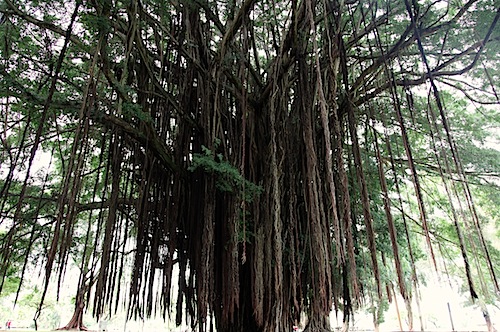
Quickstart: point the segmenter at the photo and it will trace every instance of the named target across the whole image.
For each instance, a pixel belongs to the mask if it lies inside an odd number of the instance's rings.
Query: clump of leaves
[[[250,181],[244,178],[237,168],[229,163],[220,153],[214,154],[212,150],[203,145],[202,144],[202,153],[197,153],[193,154],[191,166],[187,169],[193,172],[201,167],[205,172],[217,175],[216,176],[216,185],[217,189],[226,192],[234,192],[240,190],[243,194],[243,199],[247,202],[251,202],[258,195],[262,192],[262,187],[257,185]]]

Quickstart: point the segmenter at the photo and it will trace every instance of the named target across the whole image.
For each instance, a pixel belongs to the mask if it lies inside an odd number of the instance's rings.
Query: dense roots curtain
[[[453,216],[453,242],[461,251],[472,300],[479,301],[486,318],[487,283],[499,289],[493,261],[473,200],[439,87],[460,85],[454,77],[471,74],[490,82],[480,90],[464,91],[466,98],[497,104],[498,83],[489,77],[489,64],[498,64],[498,56],[490,53],[498,44],[498,12],[489,1],[469,1],[462,5],[441,2],[427,3],[392,1],[173,1],[94,1],[35,6],[31,1],[6,2],[0,10],[5,16],[0,70],[3,125],[2,172],[0,211],[5,231],[1,236],[0,292],[9,276],[11,264],[25,265],[33,253],[45,256],[44,289],[35,321],[39,317],[50,283],[62,284],[72,257],[80,270],[75,315],[65,328],[86,329],[81,320],[87,308],[98,318],[125,309],[130,320],[159,315],[204,331],[289,331],[307,315],[306,331],[329,331],[331,311],[342,311],[346,330],[354,310],[371,303],[376,318],[397,289],[405,301],[410,329],[413,325],[412,303],[417,286],[416,253],[429,252],[435,269],[439,269],[433,248],[441,235],[429,216],[421,169],[429,165],[418,144],[432,144],[432,160],[439,172]],[[41,190],[31,168],[38,151],[50,151],[55,161],[53,176],[42,181]],[[465,220],[458,218],[454,203],[464,198],[467,204],[459,208]],[[479,64],[485,56],[494,56],[481,70]],[[32,41],[23,28],[38,34]],[[485,22],[476,24],[479,9]],[[63,17],[70,7],[72,15],[69,20]],[[480,243],[466,240],[466,232]],[[405,198],[409,189],[416,198]],[[470,29],[456,30],[456,26],[465,25]],[[433,92],[421,97],[426,88]]]

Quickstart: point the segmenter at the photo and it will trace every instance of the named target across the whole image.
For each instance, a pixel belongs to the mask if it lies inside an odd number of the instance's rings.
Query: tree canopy
[[[418,302],[419,273],[415,262],[427,258],[435,270],[448,271],[445,258],[459,263],[471,300],[479,304],[491,331],[492,327],[486,305],[499,300],[498,267],[500,255],[487,233],[498,232],[500,153],[498,148],[500,69],[500,5],[495,0],[373,0],[359,1],[269,0],[80,1],[2,0],[0,35],[1,164],[0,195],[0,292],[12,292],[12,282],[21,288],[28,268],[42,259],[44,284],[35,323],[46,300],[48,285],[61,285],[71,264],[77,265],[81,274],[76,289],[75,315],[67,328],[83,328],[81,317],[86,307],[97,317],[125,307],[131,319],[174,313],[178,325],[185,321],[200,331],[289,331],[305,312],[309,331],[329,331],[328,314],[333,310],[343,312],[346,326],[353,311],[370,303],[381,308],[398,293],[405,301],[410,330],[413,326],[413,305]]]

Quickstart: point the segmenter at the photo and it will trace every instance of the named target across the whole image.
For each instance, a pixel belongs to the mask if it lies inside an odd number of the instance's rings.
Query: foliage
[[[215,155],[212,151],[203,145],[202,148],[203,153],[197,153],[193,154],[192,165],[187,169],[193,172],[200,167],[206,172],[215,174],[217,178],[216,183],[217,188],[222,191],[225,192],[243,191],[244,200],[247,202],[252,202],[255,196],[260,194],[263,191],[261,187],[245,179],[236,168],[223,159],[223,155],[219,153]]]

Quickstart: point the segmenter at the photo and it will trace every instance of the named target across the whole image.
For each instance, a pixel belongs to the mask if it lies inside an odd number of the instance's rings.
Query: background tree
[[[477,149],[482,140],[457,138],[456,132],[465,116],[493,119],[498,101],[498,53],[500,11],[493,1],[272,1],[135,1],[41,2],[5,0],[1,33],[2,163],[1,211],[3,228],[0,274],[4,281],[15,258],[14,242],[30,237],[24,230],[31,224],[34,234],[50,234],[40,245],[44,250],[44,285],[35,321],[43,307],[50,282],[62,283],[73,254],[80,268],[75,316],[67,327],[83,327],[80,310],[90,305],[95,316],[116,312],[123,301],[131,319],[167,314],[175,302],[176,324],[187,321],[201,332],[215,327],[219,331],[287,331],[306,312],[308,331],[329,331],[329,311],[342,310],[346,329],[353,312],[367,300],[381,306],[397,292],[403,297],[412,327],[413,292],[419,283],[415,264],[424,251],[439,270],[436,245],[443,241],[437,230],[430,191],[442,194],[447,226],[457,235],[445,238],[459,247],[471,300],[478,302],[487,318],[486,298],[499,296],[494,264],[497,254],[488,243],[471,179],[480,176],[498,190],[497,150]],[[465,160],[468,150],[491,153],[493,162],[478,163]],[[37,179],[36,161],[48,155],[52,158],[44,177]],[[493,291],[477,285],[478,268],[485,269]],[[50,214],[26,206],[32,201],[51,202]],[[455,93],[466,98],[463,106],[455,105]],[[131,281],[128,290],[121,289],[122,280]],[[442,90],[453,88],[453,100]],[[39,251],[28,247],[23,257]],[[178,292],[172,298],[173,281]],[[174,280],[174,265],[180,274]]]

